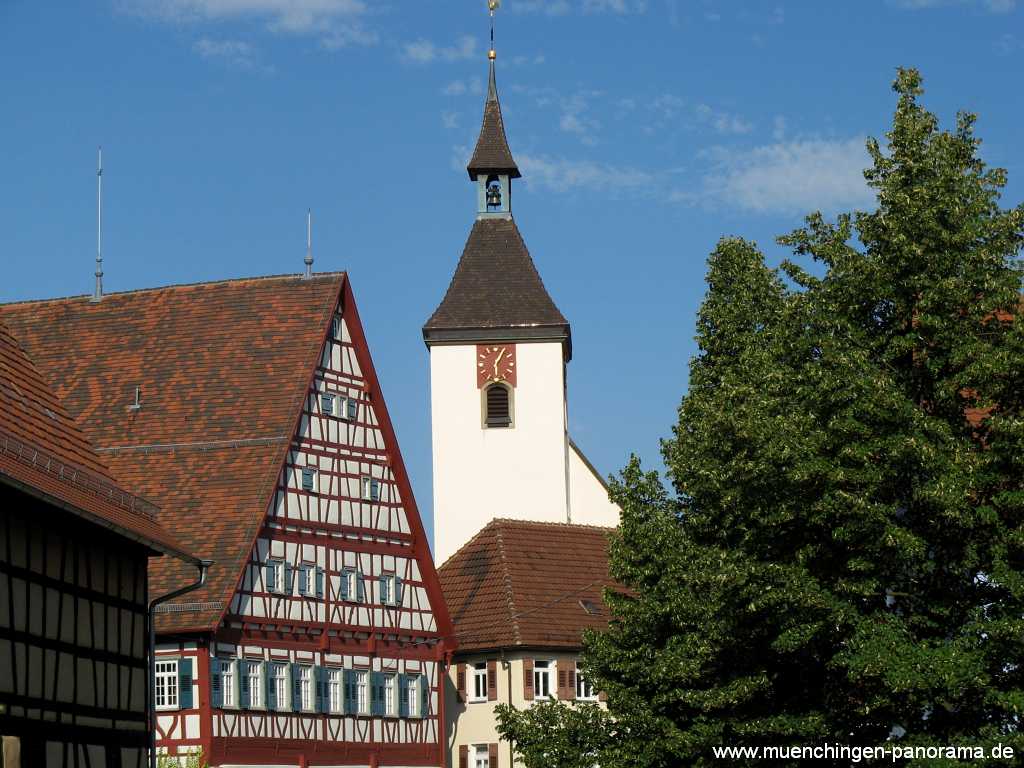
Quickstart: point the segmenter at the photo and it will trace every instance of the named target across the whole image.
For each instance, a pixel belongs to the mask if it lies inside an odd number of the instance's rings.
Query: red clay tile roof
[[[49,501],[159,552],[196,561],[185,547],[156,521],[157,507],[117,487],[107,466],[6,325],[0,320],[0,474],[6,482]]]
[[[83,297],[0,306],[0,318],[9,323],[121,483],[161,503],[160,520],[199,557],[213,560],[206,586],[180,599],[203,609],[158,614],[158,631],[202,631],[216,627],[238,581],[241,568],[265,514],[345,278],[339,273],[306,280],[291,276],[239,280],[109,294],[96,304]],[[150,569],[150,590],[155,597],[191,581],[195,573],[164,558]],[[141,387],[140,410],[131,410],[136,387]]]
[[[508,174],[513,179],[521,176],[508,145],[496,85],[494,60],[490,61],[489,79],[489,87],[480,134],[472,157],[467,167],[470,179],[475,179],[477,175]]]
[[[505,647],[556,648],[580,648],[583,628],[604,629],[609,618],[602,601],[603,587],[613,584],[608,575],[607,548],[610,529],[591,526],[497,519],[487,525],[443,564],[438,572],[461,652],[487,650]],[[596,613],[588,612],[583,603],[589,602]]]

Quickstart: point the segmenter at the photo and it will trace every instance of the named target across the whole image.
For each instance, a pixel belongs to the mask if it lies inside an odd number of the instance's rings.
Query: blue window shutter
[[[370,484],[370,494],[371,500],[376,501],[380,500],[380,484],[379,480],[375,479],[371,479]]]
[[[306,467],[302,469],[302,488],[307,491],[312,491],[314,488],[314,469]]]
[[[266,708],[268,710],[276,710],[278,707],[276,692],[276,688],[272,672],[272,663],[268,662],[262,663]]]
[[[315,594],[317,598],[323,598],[324,594],[324,572],[321,568],[317,567],[314,572],[315,582]]]
[[[265,566],[265,586],[267,591],[275,591],[278,587],[277,582],[277,562],[269,561]]]
[[[292,711],[297,712],[302,711],[302,698],[301,694],[302,690],[301,686],[302,674],[301,666],[298,664],[291,664],[292,690]]]
[[[340,596],[341,600],[346,601],[350,600],[349,589],[349,585],[350,571],[344,568],[341,573],[340,592]]]
[[[399,716],[403,718],[409,717],[408,698],[409,676],[405,674],[398,675],[399,703]]]
[[[294,575],[293,570],[293,566],[288,562],[284,562],[284,582],[282,586],[285,594],[292,594],[293,580]]]
[[[355,672],[351,670],[345,670],[344,674],[345,688],[345,712],[348,714],[358,714],[356,686]]]
[[[394,589],[393,604],[400,607],[403,602],[403,578],[397,575],[394,580]]]
[[[383,716],[385,712],[384,691],[384,674],[379,672],[375,672],[371,674],[372,708],[372,714],[376,716]]]
[[[428,710],[430,699],[430,693],[427,675],[419,675],[418,690],[420,697],[420,705],[418,714],[420,718],[426,718],[428,714]]]
[[[378,584],[379,590],[378,599],[381,604],[386,604],[390,601],[388,578],[387,576],[382,575],[378,577]]]
[[[239,700],[238,704],[240,709],[248,709],[250,706],[250,692],[248,672],[250,662],[239,661],[237,665],[239,684]]]
[[[356,577],[357,585],[357,594],[356,598],[357,602],[362,603],[366,602],[365,591],[365,583],[363,574],[357,573]]]
[[[211,706],[214,708],[221,708],[223,699],[221,668],[221,660],[215,656],[210,659],[210,670]]]
[[[329,415],[333,415],[334,397],[332,394],[324,393],[321,396],[321,413]]]
[[[356,420],[358,415],[358,404],[356,400],[349,397],[346,401],[346,408],[347,418],[350,420]]]
[[[306,566],[304,565],[299,565],[298,568],[299,581],[298,586],[298,592],[301,596],[306,594],[306,580],[305,576]]]
[[[188,658],[179,659],[178,666],[179,690],[179,709],[191,709],[193,706],[192,683],[192,660]]]
[[[314,711],[321,713],[326,711],[325,703],[326,693],[326,671],[321,666],[313,666],[313,673],[314,695]]]

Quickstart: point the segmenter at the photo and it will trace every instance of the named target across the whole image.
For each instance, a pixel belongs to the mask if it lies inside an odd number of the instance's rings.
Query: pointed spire
[[[473,155],[467,167],[470,179],[474,179],[478,176],[499,175],[504,174],[514,179],[521,176],[509,147],[505,132],[496,83],[495,64],[496,54],[493,41],[493,17],[496,4],[490,7],[492,20],[491,47],[488,53],[489,65],[489,83],[481,130]]]

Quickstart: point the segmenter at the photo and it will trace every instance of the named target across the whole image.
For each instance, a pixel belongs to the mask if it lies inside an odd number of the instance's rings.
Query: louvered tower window
[[[512,404],[511,389],[504,383],[495,383],[488,386],[484,393],[484,409],[485,413],[484,423],[487,428],[506,428],[512,426]]]

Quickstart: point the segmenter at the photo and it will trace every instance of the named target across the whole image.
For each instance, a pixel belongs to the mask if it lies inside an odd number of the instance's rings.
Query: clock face
[[[478,387],[482,387],[489,383],[497,381],[504,381],[512,386],[516,386],[516,348],[514,344],[490,344],[477,346],[477,379]]]

